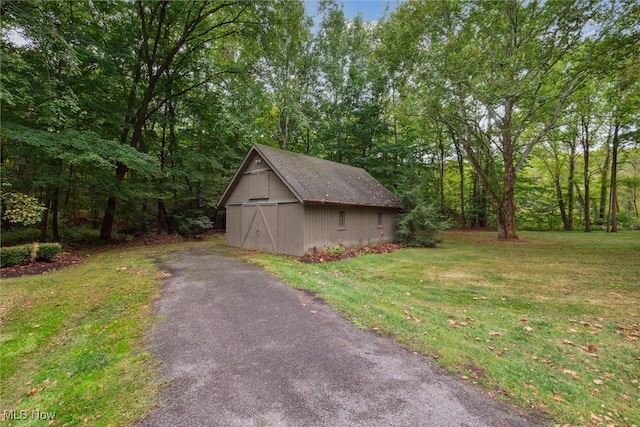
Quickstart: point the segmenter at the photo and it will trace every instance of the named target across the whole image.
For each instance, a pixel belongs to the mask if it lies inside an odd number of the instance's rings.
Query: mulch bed
[[[36,262],[9,267],[4,267],[0,269],[0,278],[8,278],[44,274],[80,264],[86,257],[73,249],[60,252],[51,262]],[[107,248],[114,247],[120,247],[124,245],[139,246],[163,244],[174,243],[178,243],[184,240],[180,236],[164,234],[160,235],[151,234],[138,237],[130,242],[121,242],[107,246]]]
[[[63,251],[56,256],[51,262],[36,262],[9,267],[3,267],[0,271],[0,277],[5,278],[18,277],[31,275],[44,274],[82,263],[84,258],[81,254],[71,251]]]
[[[299,258],[299,261],[305,263],[323,263],[336,261],[355,257],[367,254],[373,254],[390,253],[406,247],[406,245],[397,243],[386,243],[384,244],[378,244],[362,247],[350,248],[346,248],[341,253],[337,253],[337,251],[312,251]]]

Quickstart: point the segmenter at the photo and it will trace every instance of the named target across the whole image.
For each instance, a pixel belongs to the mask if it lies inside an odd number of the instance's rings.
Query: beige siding
[[[304,238],[304,252],[317,248],[322,249],[340,244],[346,247],[361,246],[376,243],[388,242],[393,240],[395,236],[395,209],[384,209],[359,207],[311,205],[305,207]],[[344,211],[344,228],[339,227],[339,211]],[[382,225],[378,226],[378,212],[382,212]]]
[[[226,216],[226,230],[227,244],[231,246],[240,247],[242,244],[242,238],[241,234],[242,230],[242,223],[241,218],[242,206],[238,205],[228,206]]]
[[[261,156],[256,153],[255,152],[251,158],[250,158],[246,168],[245,173],[248,173],[267,169],[271,169]]]
[[[303,239],[304,207],[299,203],[284,203],[278,205],[278,240],[277,253],[299,256],[304,255]]]
[[[249,180],[249,199],[269,199],[269,180],[271,171],[260,171],[244,177]]]
[[[249,181],[246,174],[238,182],[236,186],[229,197],[226,206],[233,204],[243,203],[248,201],[248,196],[249,192],[248,187]]]
[[[255,164],[255,160],[260,160],[256,153],[253,158],[244,174],[241,176],[227,201],[227,205],[244,203],[258,199],[277,202],[288,201],[297,201],[296,197],[272,170],[265,170],[266,164],[263,160],[260,164]],[[262,170],[256,167],[262,165]]]

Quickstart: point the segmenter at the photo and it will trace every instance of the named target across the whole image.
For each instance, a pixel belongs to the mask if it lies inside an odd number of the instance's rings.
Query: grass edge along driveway
[[[357,326],[392,336],[417,351],[435,358],[440,364],[466,381],[477,383],[493,394],[548,413],[561,425],[640,425],[640,328],[640,283],[640,233],[545,233],[523,232],[520,242],[498,242],[493,232],[448,232],[441,247],[436,249],[406,249],[390,254],[365,256],[329,264],[302,264],[291,258],[265,254],[251,254],[245,257],[262,265],[292,286],[311,290],[342,312]]]

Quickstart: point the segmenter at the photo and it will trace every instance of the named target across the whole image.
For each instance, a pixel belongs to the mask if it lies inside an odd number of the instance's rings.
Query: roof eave
[[[318,200],[310,199],[304,199],[301,203],[309,205],[315,204],[320,205],[337,205],[359,207],[387,208],[390,209],[399,209],[401,208],[399,204],[391,204],[393,205],[385,204],[369,204],[348,202],[342,201],[338,201],[322,199]]]

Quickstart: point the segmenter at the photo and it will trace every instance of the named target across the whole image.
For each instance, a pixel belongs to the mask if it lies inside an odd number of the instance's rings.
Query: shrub
[[[410,246],[419,247],[434,247],[441,242],[440,236],[444,230],[448,227],[448,223],[438,215],[433,203],[428,201],[419,187],[417,187],[402,194],[400,198],[403,206],[403,212],[399,215],[397,223],[398,227],[397,237],[400,241]]]
[[[181,210],[177,209],[171,213],[168,218],[169,227],[171,232],[175,232],[184,237],[192,237],[205,232],[213,227],[212,221],[201,210]]]
[[[48,262],[52,261],[55,256],[61,251],[62,247],[59,243],[44,243],[40,244],[37,252],[36,261],[43,261]]]
[[[27,263],[30,261],[31,251],[31,245],[20,245],[22,246],[4,247],[0,248],[0,267],[8,267],[21,264]]]
[[[35,243],[33,244],[0,248],[0,267],[7,267],[29,263],[35,258],[35,261],[41,261],[50,262],[62,249],[61,245],[57,243],[43,243],[41,244]]]
[[[345,251],[345,247],[341,245],[337,245],[326,249],[326,252],[330,253],[332,255],[338,256],[343,254]]]

